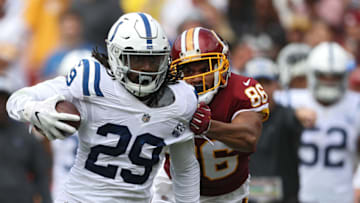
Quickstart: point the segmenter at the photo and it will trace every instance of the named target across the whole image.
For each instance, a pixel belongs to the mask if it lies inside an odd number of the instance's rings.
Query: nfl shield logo
[[[145,113],[142,118],[143,123],[144,122],[148,122],[150,119],[151,118],[149,114]]]
[[[174,129],[172,133],[173,136],[175,137],[179,137],[185,130],[185,126],[181,121]]]

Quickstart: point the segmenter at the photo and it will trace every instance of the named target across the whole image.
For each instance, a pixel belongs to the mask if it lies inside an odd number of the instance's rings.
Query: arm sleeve
[[[170,158],[171,166],[171,175],[173,178],[173,190],[175,195],[175,199],[177,203],[192,203],[199,202],[200,194],[200,172],[199,165],[195,156],[194,144],[194,140],[192,139],[185,142],[181,143],[174,144],[169,147],[171,159]]]
[[[70,90],[66,84],[66,78],[59,75],[59,77],[43,82],[31,87],[26,87],[19,90],[12,94],[8,101],[6,106],[9,116],[14,119],[21,121],[25,121],[23,111],[25,104],[30,101],[41,101],[55,95],[60,94],[65,96],[66,100],[70,101],[74,100]]]

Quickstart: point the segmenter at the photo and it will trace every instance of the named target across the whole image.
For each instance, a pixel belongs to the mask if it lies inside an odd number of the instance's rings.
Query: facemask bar
[[[346,73],[342,74],[343,73],[332,74],[328,74],[319,72],[315,72],[314,75],[315,79],[315,83],[314,90],[315,96],[318,100],[323,102],[326,103],[333,103],[340,99],[343,94],[344,94],[346,87]],[[337,81],[329,81],[329,82],[321,80],[319,77],[323,76],[321,75],[325,76],[328,75],[338,79],[335,80]]]
[[[153,92],[157,91],[160,87],[165,78],[167,72],[169,61],[169,50],[159,51],[155,51],[151,50],[147,51],[143,51],[123,50],[114,44],[109,48],[110,52],[109,55],[115,59],[116,63],[112,65],[112,71],[115,76],[119,82],[123,84],[127,89],[135,95],[141,97],[145,96]],[[138,58],[141,62],[141,56],[144,56],[145,60],[148,56],[148,60],[152,60],[152,57],[160,57],[156,70],[153,68],[149,69],[149,71],[145,71],[133,70],[134,67],[132,67],[134,63],[138,63],[138,61],[132,63],[132,58]],[[128,76],[130,74],[137,75],[135,80],[130,80]],[[141,65],[139,65],[135,68],[141,68]]]
[[[225,55],[221,53],[208,53],[204,54],[200,54],[181,58],[178,59],[173,61],[170,67],[171,72],[174,73],[180,72],[182,71],[180,67],[185,64],[195,62],[208,60],[210,70],[207,72],[191,76],[184,77],[183,80],[187,80],[199,77],[201,77],[203,82],[202,84],[203,86],[203,91],[197,93],[200,95],[204,94],[213,90],[217,88],[221,85],[227,84],[226,83],[227,77],[227,73],[229,66],[229,62]],[[214,74],[214,83],[212,87],[207,88],[206,85],[205,80],[206,76],[211,75],[209,74]],[[216,62],[216,64],[213,64],[214,59]]]

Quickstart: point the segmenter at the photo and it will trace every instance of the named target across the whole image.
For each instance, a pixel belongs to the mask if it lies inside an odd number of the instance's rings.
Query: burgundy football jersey
[[[196,154],[200,165],[201,175],[201,186],[200,191],[201,195],[210,196],[215,196],[229,193],[240,187],[248,177],[249,172],[248,167],[249,157],[250,153],[245,153],[236,151],[221,142],[216,140],[212,140],[213,145],[203,138],[195,138],[196,150]],[[209,105],[212,112],[212,119],[215,120],[229,123],[242,111],[253,111],[263,113],[263,120],[267,119],[269,114],[268,105],[268,97],[260,84],[254,79],[238,75],[232,74],[225,88],[220,89]],[[169,172],[168,168],[169,160],[165,164],[165,170]]]
[[[201,195],[212,196],[225,194],[233,191],[241,186],[248,177],[249,172],[248,169],[249,153],[237,152],[219,141],[213,140],[214,146],[204,139],[200,138],[195,139],[197,157],[200,164],[201,176]],[[210,106],[212,113],[212,119],[223,122],[230,123],[237,114],[242,111],[251,111],[262,112],[264,116],[264,119],[267,119],[268,113],[268,107],[267,102],[268,98],[261,85],[254,79],[238,75],[232,74],[228,81],[227,87],[219,90],[219,91],[210,104]]]

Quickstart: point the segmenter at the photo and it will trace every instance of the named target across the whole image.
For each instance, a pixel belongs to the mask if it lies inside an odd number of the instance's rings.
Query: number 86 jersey
[[[236,151],[219,141],[213,139],[214,146],[206,140],[201,138],[196,138],[195,140],[197,157],[200,164],[201,174],[201,195],[210,196],[216,196],[229,193],[239,188],[247,179],[249,174],[248,165],[250,153],[245,153]],[[269,117],[268,101],[268,97],[263,88],[255,79],[233,74],[229,77],[227,86],[219,91],[210,104],[210,106],[212,113],[212,119],[219,121],[229,123],[240,113],[244,111],[252,111],[262,113],[264,121]]]

